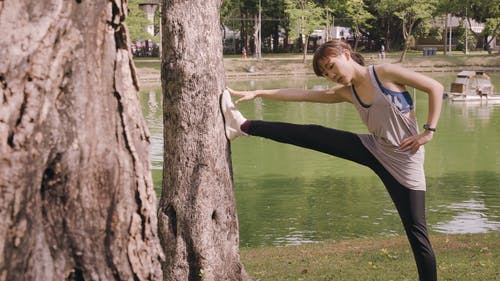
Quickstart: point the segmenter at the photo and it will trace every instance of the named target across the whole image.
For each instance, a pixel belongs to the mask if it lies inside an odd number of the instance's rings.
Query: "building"
[[[459,46],[459,42],[462,38],[463,34],[458,35],[459,29],[469,28],[469,23],[470,21],[470,29],[467,34],[467,36],[475,36],[469,31],[471,30],[477,34],[481,33],[485,27],[483,23],[479,23],[472,19],[469,20],[449,15],[434,18],[430,25],[434,28],[443,30],[446,26],[446,46],[447,50],[457,50]],[[427,37],[425,38],[417,38],[415,44],[415,49],[420,50],[427,48],[432,48],[443,51],[445,44],[442,39]],[[498,49],[496,37],[491,42],[489,48],[484,49]],[[482,38],[484,42],[479,42],[478,47],[483,48],[485,42],[489,41],[491,37],[487,38]],[[475,46],[467,46],[467,50],[475,49]],[[465,48],[462,45],[460,49]]]

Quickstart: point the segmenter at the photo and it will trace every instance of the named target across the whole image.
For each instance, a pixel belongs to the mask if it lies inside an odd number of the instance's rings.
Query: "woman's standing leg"
[[[402,185],[383,168],[376,171],[384,183],[398,211],[413,252],[417,267],[420,281],[437,281],[437,272],[435,255],[431,245],[426,224],[425,211],[425,191],[415,190],[411,190]]]

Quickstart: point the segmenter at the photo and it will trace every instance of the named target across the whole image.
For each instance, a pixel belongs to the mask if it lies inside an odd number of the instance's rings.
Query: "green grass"
[[[140,59],[134,58],[134,62],[136,67],[139,68],[146,68],[153,69],[159,71],[161,70],[161,63],[159,59],[157,58],[151,58],[148,60],[146,62],[144,58],[138,58]]]
[[[338,281],[347,280],[351,281],[390,280],[418,280],[414,260],[407,241],[405,237],[384,238],[352,240],[296,246],[260,248],[241,248],[241,258],[247,271],[254,281],[265,280],[277,281],[282,280],[334,280]],[[431,238],[437,257],[439,280],[474,281],[485,281],[500,280],[500,273],[499,269],[500,261],[500,232],[486,234],[462,235],[433,235]]]

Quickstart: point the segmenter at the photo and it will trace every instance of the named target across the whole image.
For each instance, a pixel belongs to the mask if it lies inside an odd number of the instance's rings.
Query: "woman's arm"
[[[228,88],[231,94],[241,97],[235,102],[238,103],[244,101],[253,99],[257,97],[268,99],[284,101],[307,102],[330,103],[337,103],[346,101],[350,101],[347,94],[344,86],[338,86],[331,89],[325,90],[315,90],[293,89],[280,89],[266,90],[244,91],[238,91]]]
[[[402,85],[407,85],[415,88],[428,94],[428,115],[426,124],[427,124],[432,128],[436,128],[440,117],[443,93],[444,89],[440,83],[433,79],[427,76],[393,64],[386,64],[380,67],[383,73],[384,80]],[[425,130],[421,134],[403,140],[400,146],[402,150],[408,150],[414,152],[422,145],[428,142],[432,139],[433,133],[432,131]]]

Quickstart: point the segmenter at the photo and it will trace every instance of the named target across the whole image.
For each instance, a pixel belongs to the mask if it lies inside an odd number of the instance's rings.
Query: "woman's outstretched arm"
[[[228,88],[229,92],[233,95],[240,97],[236,102],[237,103],[244,101],[251,100],[257,97],[268,99],[284,101],[307,102],[329,103],[350,102],[350,97],[347,93],[347,90],[345,86],[339,86],[326,90],[316,90],[294,89],[280,89],[266,90],[244,91],[239,91]]]

